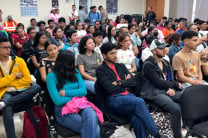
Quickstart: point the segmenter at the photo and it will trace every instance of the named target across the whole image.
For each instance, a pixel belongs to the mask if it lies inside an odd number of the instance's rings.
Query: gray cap
[[[162,40],[156,39],[154,40],[153,40],[150,46],[150,50],[153,50],[157,48],[161,49],[165,48],[168,44],[163,42]]]
[[[7,19],[12,19],[12,17],[13,16],[9,15],[8,14]]]

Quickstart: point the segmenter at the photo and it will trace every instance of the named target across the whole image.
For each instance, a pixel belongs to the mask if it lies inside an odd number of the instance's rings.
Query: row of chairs
[[[207,108],[208,102],[208,86],[202,85],[198,86],[192,86],[185,89],[181,97],[182,117],[184,122],[188,122],[185,127],[186,127],[187,131],[186,138],[190,135],[205,138],[203,137],[208,137],[208,112]],[[41,94],[40,93],[42,107],[43,107],[49,119],[48,128],[49,135],[55,138],[59,135],[63,137],[70,137],[74,136],[79,135],[81,135],[61,125],[55,120],[53,109],[54,111],[54,105],[47,91]],[[118,125],[124,125],[130,123],[128,122],[130,121],[125,118],[119,117],[110,113],[108,110],[107,103],[108,102],[104,100],[102,93],[99,88],[100,88],[98,84],[97,83],[95,84],[96,96],[88,99],[93,99],[94,104],[102,110],[104,115],[105,121],[108,121],[116,123]],[[133,90],[137,93],[133,93],[138,96],[141,89],[141,87],[139,86]],[[138,82],[141,80],[137,79],[136,81]],[[92,97],[92,95],[88,95],[88,97]],[[140,77],[136,76],[138,77],[136,78],[142,78]]]

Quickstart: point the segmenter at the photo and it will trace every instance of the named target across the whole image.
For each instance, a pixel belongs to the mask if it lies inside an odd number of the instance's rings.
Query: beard
[[[159,58],[161,58],[165,57],[165,55],[159,54],[157,52],[156,56]]]

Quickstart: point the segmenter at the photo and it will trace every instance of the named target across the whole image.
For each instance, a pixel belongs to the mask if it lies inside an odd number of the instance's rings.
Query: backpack
[[[128,129],[123,126],[117,126],[116,123],[112,122],[109,122],[107,121],[102,124],[100,134],[101,138],[133,138],[133,137],[130,131],[128,130],[130,129]]]
[[[47,138],[47,123],[48,123],[46,115],[42,107],[38,106],[36,106],[31,109],[33,110],[29,110],[25,111],[24,116],[23,133],[23,137],[26,138]]]

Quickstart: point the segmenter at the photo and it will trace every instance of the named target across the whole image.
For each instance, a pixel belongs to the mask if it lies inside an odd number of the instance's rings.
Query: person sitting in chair
[[[2,110],[3,120],[4,125],[6,133],[7,138],[16,138],[14,123],[13,116],[13,110],[15,105],[30,100],[36,93],[40,92],[40,87],[36,84],[31,86],[31,77],[28,69],[26,64],[23,59],[15,56],[14,57],[10,56],[11,46],[11,44],[7,38],[0,38],[0,100],[1,98],[0,105],[0,110]]]
[[[128,118],[130,120],[130,124],[134,129],[135,134],[137,138],[147,138],[149,133],[156,138],[164,138],[167,136],[162,136],[160,135],[152,117],[151,116],[143,99],[135,96],[126,89],[129,87],[125,87],[125,81],[133,76],[131,74],[128,70],[125,66],[125,65],[120,63],[116,63],[117,59],[117,55],[116,46],[109,42],[108,43],[104,43],[101,48],[101,52],[103,56],[104,61],[101,66],[99,66],[96,70],[97,83],[99,87],[100,90],[102,90],[104,97],[108,100],[109,104],[109,111],[113,114],[124,117]]]

